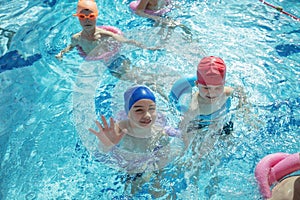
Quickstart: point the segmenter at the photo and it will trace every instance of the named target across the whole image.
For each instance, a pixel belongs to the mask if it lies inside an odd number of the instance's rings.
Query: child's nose
[[[209,92],[210,94],[214,94],[218,92],[214,89],[213,89],[209,90]]]
[[[214,89],[209,89],[208,92],[210,93],[214,92]]]
[[[150,118],[151,116],[150,112],[146,112],[144,117],[146,118]]]

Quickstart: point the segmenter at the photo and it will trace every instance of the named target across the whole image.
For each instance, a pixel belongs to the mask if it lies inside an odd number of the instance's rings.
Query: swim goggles
[[[87,19],[94,20],[98,17],[97,16],[95,13],[91,13],[88,15],[87,15],[80,13],[76,13],[78,14],[73,14],[73,16],[75,16],[79,18],[81,20]]]

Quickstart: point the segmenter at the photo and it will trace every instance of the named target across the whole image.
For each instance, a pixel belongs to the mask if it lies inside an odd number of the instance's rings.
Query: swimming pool
[[[242,2],[213,0],[204,1],[190,0],[177,2],[170,16],[176,18],[192,30],[194,42],[188,43],[186,37],[190,36],[178,28],[171,30],[153,27],[151,22],[133,15],[128,8],[129,1],[115,1],[103,0],[97,4],[101,10],[98,23],[117,26],[129,37],[137,39],[150,45],[162,43],[166,51],[152,52],[125,46],[122,50],[136,66],[146,66],[151,71],[172,75],[162,81],[167,92],[175,79],[192,73],[203,51],[207,54],[221,56],[228,65],[227,84],[234,87],[241,86],[246,90],[248,100],[251,104],[249,113],[245,113],[241,110],[233,110],[234,130],[231,137],[218,141],[211,153],[193,164],[199,169],[195,180],[184,180],[188,172],[171,165],[165,171],[161,179],[162,188],[182,199],[261,199],[254,176],[254,169],[257,162],[267,154],[278,152],[294,153],[300,150],[299,115],[300,32],[299,23],[258,1],[246,0]],[[0,14],[1,22],[1,67],[9,69],[17,65],[23,68],[1,71],[0,76],[1,83],[0,148],[1,170],[0,186],[1,190],[0,199],[131,199],[123,192],[124,186],[118,181],[119,173],[96,161],[82,143],[78,133],[91,125],[96,116],[93,109],[95,90],[101,81],[108,78],[98,74],[106,74],[104,65],[97,62],[87,63],[74,51],[66,56],[62,62],[55,60],[54,55],[69,42],[70,35],[80,30],[77,20],[71,17],[76,7],[76,1],[12,1],[1,2]],[[281,1],[269,0],[272,4],[283,7],[287,11],[300,17],[300,1]],[[114,89],[117,99],[123,92],[122,88],[131,83],[119,81]],[[137,199],[150,199],[146,191],[135,197]],[[165,103],[161,101],[162,109],[169,110]],[[121,106],[122,102],[117,102],[116,107]],[[172,173],[178,175],[174,179]]]

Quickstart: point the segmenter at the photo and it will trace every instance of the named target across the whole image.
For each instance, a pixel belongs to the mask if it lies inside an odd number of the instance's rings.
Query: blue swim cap
[[[147,99],[151,100],[155,103],[156,102],[155,97],[153,93],[148,87],[142,85],[139,85],[128,88],[127,90],[124,94],[124,99],[125,105],[124,105],[126,113],[127,115],[133,104],[142,99]]]

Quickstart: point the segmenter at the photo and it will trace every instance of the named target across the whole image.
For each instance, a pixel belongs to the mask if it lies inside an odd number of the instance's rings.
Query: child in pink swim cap
[[[224,62],[221,58],[212,56],[210,56],[202,59],[199,63],[197,69],[197,79],[196,83],[198,87],[200,85],[209,87],[214,86],[224,86],[225,82],[226,72],[226,66]]]
[[[141,48],[146,48],[144,45],[134,40],[130,40],[126,38],[121,34],[115,33],[113,31],[109,31],[103,28],[96,26],[96,22],[98,15],[97,3],[93,0],[79,0],[77,7],[77,12],[72,16],[78,17],[80,24],[83,30],[73,35],[71,40],[71,44],[59,52],[56,56],[57,59],[62,59],[63,55],[71,50],[77,46],[82,52],[80,54],[87,55],[95,49],[99,55],[103,55],[106,52],[111,49],[112,44],[117,42],[120,43],[126,43],[131,44],[137,46]],[[155,48],[147,48],[150,49],[157,49]]]
[[[198,89],[199,90],[192,95],[191,102],[189,106],[188,110],[185,114],[181,123],[181,126],[187,134],[185,136],[186,142],[192,138],[191,132],[194,132],[207,126],[213,127],[218,125],[219,127],[219,122],[224,120],[224,118],[229,111],[229,108],[231,104],[230,99],[233,93],[233,88],[225,86],[226,71],[226,67],[225,63],[221,58],[213,56],[209,56],[201,59],[198,65],[197,70],[197,80],[194,82]],[[221,133],[229,134],[233,127],[233,123],[230,121],[225,124],[222,123],[221,127],[218,128]]]

